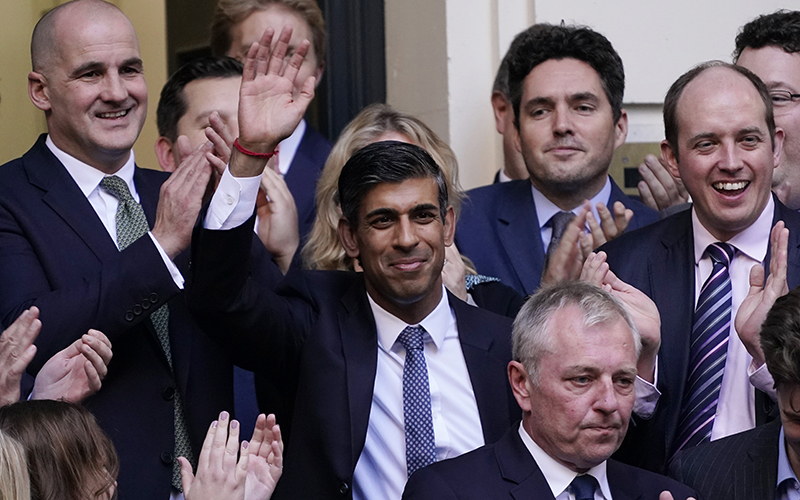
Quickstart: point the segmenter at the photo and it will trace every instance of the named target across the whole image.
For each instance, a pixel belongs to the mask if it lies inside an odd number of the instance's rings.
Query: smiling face
[[[774,102],[775,124],[784,130],[785,137],[780,165],[774,172],[772,185],[774,190],[782,202],[794,210],[800,209],[800,105],[797,101],[781,102]],[[800,94],[800,53],[789,53],[777,46],[767,46],[758,49],[746,48],[742,52],[736,64],[750,70],[762,79],[769,90],[784,90],[794,94]]]
[[[340,236],[350,258],[359,258],[364,273],[367,290],[376,303],[391,313],[411,324],[417,323],[433,310],[441,298],[441,273],[444,263],[445,247],[453,243],[454,215],[452,208],[448,208],[445,221],[441,220],[437,185],[433,178],[412,178],[398,184],[390,183],[379,184],[368,191],[361,202],[357,228],[352,228],[344,219],[340,223]]]
[[[302,85],[309,76],[315,76],[318,85],[324,68],[324,62],[318,61],[315,53],[311,29],[305,20],[289,8],[279,4],[273,4],[263,10],[257,10],[232,29],[232,43],[227,55],[243,62],[249,49],[253,43],[259,41],[267,28],[272,27],[275,33],[271,50],[277,43],[277,36],[287,24],[293,27],[292,36],[287,49],[286,60],[290,58],[303,40],[307,40],[312,43],[295,80],[295,97],[299,96]]]
[[[56,145],[67,153],[92,166],[107,173],[114,173],[125,163],[144,123],[147,107],[147,92],[137,38],[131,24],[122,13],[112,9],[93,9],[93,3],[72,4],[61,12],[56,21],[55,35],[58,45],[53,49],[53,55],[39,73],[33,71],[29,76],[29,92],[35,105],[45,111],[49,134]]]
[[[548,321],[547,331],[551,341],[550,349],[540,355],[536,382],[532,382],[521,363],[512,362],[509,368],[511,382],[517,400],[524,412],[523,427],[542,449],[559,462],[572,470],[584,471],[604,461],[618,449],[624,438],[635,398],[634,385],[637,359],[633,336],[629,327],[622,317],[589,327],[584,326],[583,314],[577,306],[571,305],[557,310]]]
[[[570,58],[548,60],[536,66],[524,80],[520,111],[517,149],[521,152],[534,186],[563,209],[571,210],[584,199],[592,198],[603,187],[614,150],[624,142],[627,132],[627,116],[624,111],[616,123],[613,118],[613,112],[597,72],[585,62]],[[558,201],[562,199],[571,206],[562,206]]]
[[[765,114],[765,107],[757,90],[748,79],[728,68],[713,67],[702,72],[685,87],[678,101],[677,111],[679,163],[666,141],[662,145],[662,150],[673,175],[679,175],[692,198],[698,218],[705,228],[719,240],[726,241],[752,224],[762,212],[769,198],[773,171],[779,163],[783,136],[782,130],[776,130],[774,150],[771,144]]]

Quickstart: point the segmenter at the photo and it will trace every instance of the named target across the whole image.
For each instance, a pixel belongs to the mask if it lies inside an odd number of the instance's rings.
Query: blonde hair
[[[420,120],[412,116],[395,110],[387,104],[372,104],[364,109],[345,127],[331,151],[317,184],[315,197],[317,216],[302,254],[306,268],[320,270],[353,270],[352,260],[346,254],[340,242],[337,228],[341,217],[337,189],[338,178],[344,165],[356,151],[375,141],[378,137],[390,131],[406,136],[410,142],[426,150],[442,170],[447,185],[449,202],[458,216],[464,195],[459,183],[457,160],[451,148]]]
[[[0,430],[0,500],[30,500],[30,482],[25,451],[22,445],[17,441],[5,433]]]

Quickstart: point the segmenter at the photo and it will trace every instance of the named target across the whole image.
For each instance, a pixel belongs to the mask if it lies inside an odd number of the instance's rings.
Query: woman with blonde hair
[[[0,500],[31,500],[30,483],[25,452],[21,444],[0,430]]]

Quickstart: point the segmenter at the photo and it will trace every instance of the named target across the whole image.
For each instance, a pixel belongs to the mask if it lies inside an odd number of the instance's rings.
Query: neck
[[[127,162],[131,153],[130,149],[120,152],[109,152],[105,154],[88,155],[83,151],[76,147],[70,147],[70,144],[59,140],[59,138],[50,134],[51,139],[57,148],[76,159],[100,171],[107,175],[112,175],[119,171]]]
[[[585,200],[590,200],[600,192],[605,184],[607,173],[603,173],[602,175],[580,186],[563,184],[555,185],[544,183],[531,177],[531,181],[535,188],[540,191],[543,195],[560,209],[564,211],[571,211],[580,205]]]
[[[432,290],[414,300],[405,301],[391,300],[379,291],[372,287],[368,280],[366,283],[366,288],[371,298],[381,307],[394,316],[410,325],[414,325],[418,324],[434,310],[441,300],[442,296],[442,292],[441,279],[438,279]]]

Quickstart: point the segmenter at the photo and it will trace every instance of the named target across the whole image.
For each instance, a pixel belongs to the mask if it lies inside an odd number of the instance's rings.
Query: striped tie
[[[676,452],[710,440],[724,369],[731,324],[732,290],[729,267],[736,249],[730,244],[717,242],[708,246],[705,253],[713,260],[713,270],[701,290],[694,316],[690,352],[690,372],[687,379],[679,426]]]

